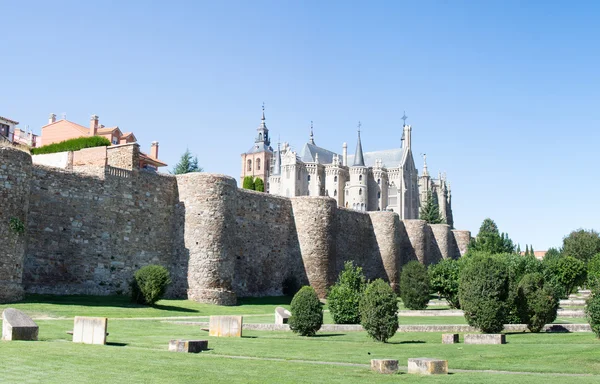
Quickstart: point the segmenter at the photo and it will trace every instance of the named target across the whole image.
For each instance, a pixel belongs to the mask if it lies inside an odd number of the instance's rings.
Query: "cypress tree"
[[[264,183],[262,179],[257,177],[254,181],[254,190],[255,190],[259,192],[264,192]]]
[[[245,176],[243,180],[243,189],[255,190],[255,185],[254,180],[252,176]]]
[[[189,149],[187,149],[182,155],[179,162],[175,165],[172,171],[173,174],[184,174],[192,172],[201,172],[204,170],[198,166],[198,159],[190,153]]]
[[[425,220],[429,224],[438,224],[445,223],[445,220],[441,216],[439,210],[439,206],[437,200],[431,192],[428,192],[427,197],[426,203],[422,208],[419,215],[421,220]]]

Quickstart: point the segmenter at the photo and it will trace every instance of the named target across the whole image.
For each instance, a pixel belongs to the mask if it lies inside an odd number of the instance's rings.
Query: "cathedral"
[[[276,151],[271,147],[269,131],[266,125],[263,105],[261,122],[257,130],[254,144],[247,152],[242,154],[242,166],[241,179],[247,176],[259,177],[265,181],[265,191],[272,194],[288,197],[301,196],[329,196],[337,201],[338,206],[361,211],[379,211],[384,210],[396,212],[403,219],[418,219],[420,208],[425,202],[429,193],[437,200],[442,218],[453,228],[450,187],[445,177],[440,174],[437,179],[429,176],[425,154],[422,175],[416,169],[411,148],[412,127],[406,124],[406,116],[403,116],[403,129],[399,148],[368,152],[363,152],[359,122],[355,153],[348,154],[347,144],[343,143],[341,154],[319,147],[315,142],[311,123],[310,140],[304,144],[300,153],[293,150],[288,143],[278,144]]]

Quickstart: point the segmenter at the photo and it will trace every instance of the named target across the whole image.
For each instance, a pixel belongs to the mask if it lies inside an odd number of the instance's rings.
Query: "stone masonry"
[[[311,284],[322,298],[348,259],[363,267],[367,279],[382,278],[397,287],[401,266],[412,259],[428,264],[446,258],[457,258],[463,253],[470,238],[470,232],[451,230],[445,225],[431,226],[420,220],[402,220],[393,212],[360,212],[337,207],[335,200],[327,197],[304,197],[288,198],[238,189],[235,180],[227,176],[201,173],[174,176],[149,173],[136,168],[137,146],[125,146],[119,149],[123,161],[76,171],[33,165],[27,153],[10,148],[0,149],[0,302],[19,300],[24,292],[62,294],[128,294],[133,273],[146,264],[161,264],[170,270],[173,282],[168,293],[171,297],[187,297],[194,300],[219,304],[235,304],[237,297],[280,295],[285,284]],[[25,231],[17,234],[10,228],[11,217],[24,223]]]

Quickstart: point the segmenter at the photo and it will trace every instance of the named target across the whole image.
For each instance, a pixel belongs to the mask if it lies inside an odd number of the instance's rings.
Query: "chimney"
[[[149,156],[154,159],[158,159],[159,142],[157,141],[153,141],[151,145],[150,152]]]
[[[90,130],[89,132],[90,136],[96,136],[97,134],[99,117],[96,115],[92,115],[90,121]]]
[[[345,166],[347,166],[347,143],[344,142],[343,145],[342,161],[342,165]]]
[[[49,119],[48,124],[52,124],[52,123],[56,122],[56,115],[52,113],[51,113],[49,117]]]

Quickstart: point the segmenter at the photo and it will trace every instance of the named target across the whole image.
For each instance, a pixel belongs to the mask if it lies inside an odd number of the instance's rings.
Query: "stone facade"
[[[430,226],[419,220],[400,220],[398,214],[391,212],[362,212],[338,207],[336,200],[328,197],[303,197],[287,198],[237,188],[236,181],[228,176],[200,173],[173,176],[107,166],[85,168],[79,171],[32,165],[29,154],[17,150],[0,148],[0,195],[3,205],[0,213],[0,288],[1,301],[19,300],[24,292],[58,294],[128,294],[133,273],[146,264],[161,264],[171,271],[173,283],[168,293],[172,297],[187,297],[194,300],[219,304],[234,304],[237,297],[280,295],[285,284],[301,285],[310,283],[323,298],[348,259],[362,267],[368,279],[383,278],[397,287],[401,267],[410,260],[419,260],[426,264],[445,258],[458,258],[470,234],[465,231],[450,231],[447,226]],[[25,232],[16,235],[8,226],[12,217],[24,222]],[[137,146],[123,146],[124,156],[135,164],[135,155],[124,151]]]

